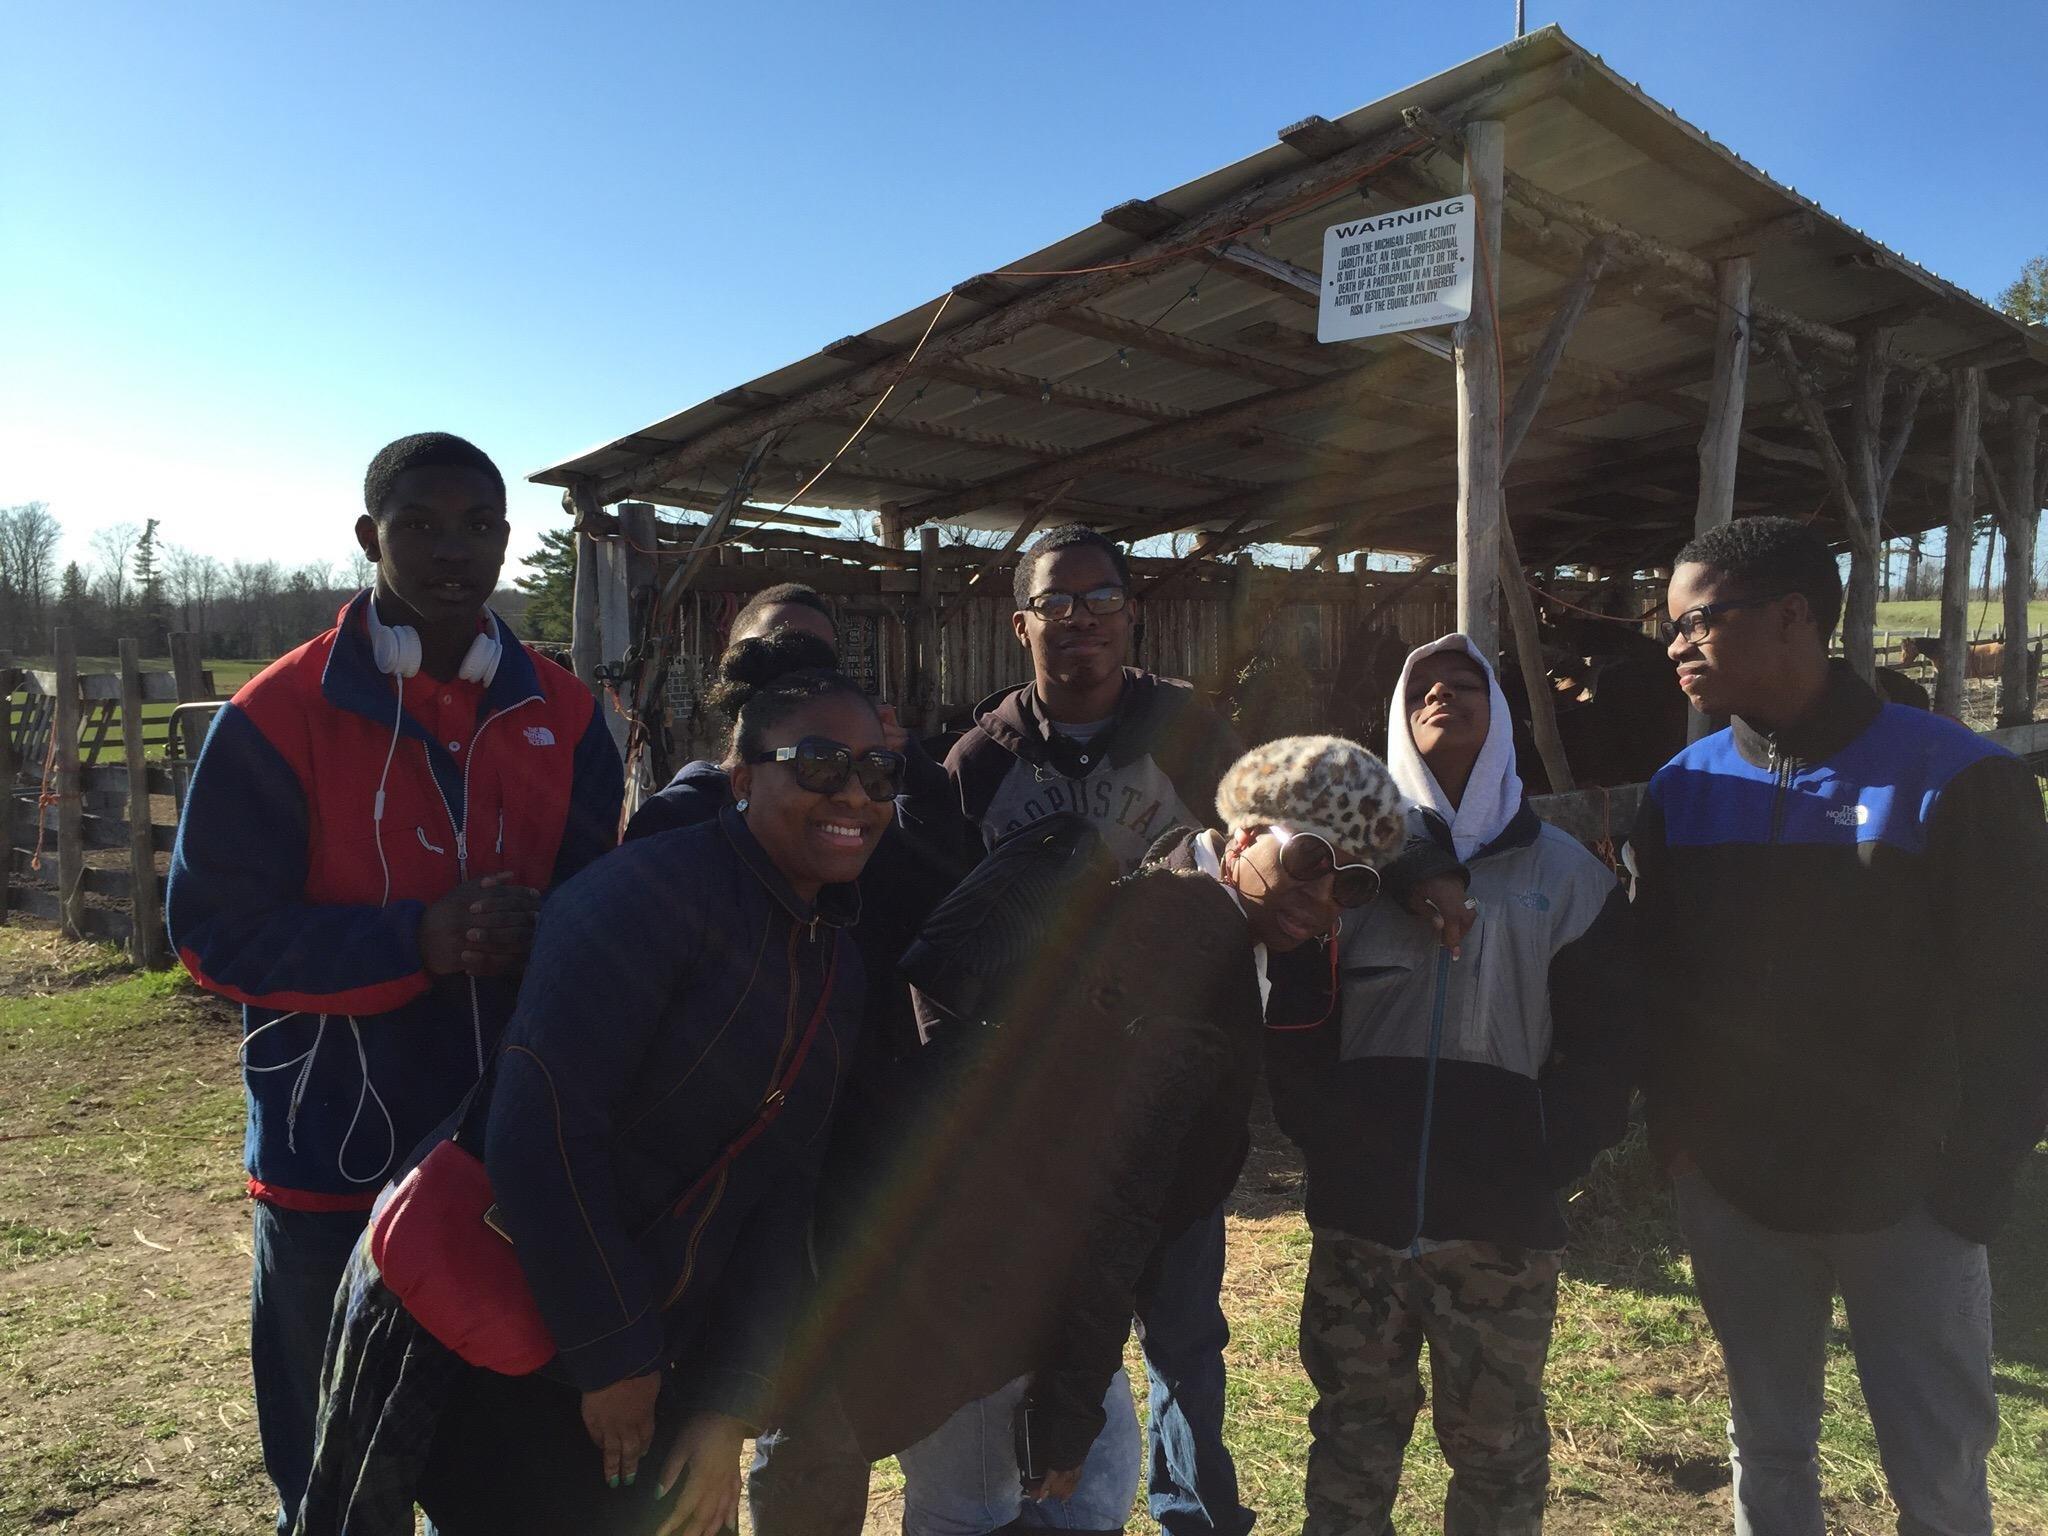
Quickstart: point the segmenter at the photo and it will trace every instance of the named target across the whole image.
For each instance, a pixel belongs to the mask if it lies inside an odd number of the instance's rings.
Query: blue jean
[[[254,1204],[252,1239],[251,1352],[259,1432],[266,1468],[279,1497],[278,1531],[288,1531],[310,1472],[323,1357],[336,1295],[345,1268],[368,1219],[369,1211],[307,1212],[282,1209],[259,1201]]]
[[[1869,1233],[1809,1235],[1774,1231],[1752,1221],[1694,1172],[1677,1181],[1679,1213],[1703,1306],[1722,1348],[1730,1386],[1735,1529],[1739,1536],[1823,1536],[1818,1457],[1827,1337],[1837,1288],[1844,1299],[1857,1369],[1902,1536],[1992,1536],[1985,1461],[1997,1437],[1998,1411],[1993,1384],[1990,1288],[1986,1249],[1941,1226],[1922,1206],[1892,1227]]]
[[[1014,1434],[1015,1415],[1030,1380],[1020,1376],[994,1394],[957,1410],[938,1430],[898,1455],[906,1480],[902,1536],[987,1536],[1013,1523],[1030,1528],[1100,1532],[1121,1530],[1128,1519],[1137,1488],[1138,1449],[1135,1413],[1128,1376],[1119,1369],[1103,1402],[1107,1423],[1090,1450],[1075,1491],[1068,1499],[1027,1501],[1022,1497]]]
[[[1256,1517],[1240,1503],[1235,1465],[1223,1438],[1226,1375],[1223,1353],[1230,1336],[1220,1299],[1225,1259],[1225,1215],[1221,1206],[1164,1245],[1148,1269],[1137,1298],[1137,1321],[1148,1372],[1148,1499],[1151,1515],[1167,1536],[1246,1536]]]

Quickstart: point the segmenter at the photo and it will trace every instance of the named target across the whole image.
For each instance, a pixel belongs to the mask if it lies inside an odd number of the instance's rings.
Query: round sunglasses
[[[1280,866],[1283,873],[1298,883],[1311,884],[1333,874],[1332,897],[1340,907],[1360,908],[1375,899],[1380,889],[1380,875],[1373,866],[1363,863],[1340,863],[1332,844],[1319,834],[1296,831],[1276,823],[1269,829],[1280,846]]]
[[[857,753],[845,744],[820,736],[805,736],[794,745],[769,749],[747,755],[744,761],[756,765],[775,763],[788,765],[798,786],[808,792],[828,796],[839,793],[851,778],[857,777],[869,799],[879,802],[894,800],[901,789],[906,759],[901,753],[875,748]]]

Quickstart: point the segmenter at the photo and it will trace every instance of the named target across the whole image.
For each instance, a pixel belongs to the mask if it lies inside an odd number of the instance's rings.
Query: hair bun
[[[759,690],[794,672],[832,671],[836,663],[834,648],[816,634],[781,626],[766,635],[746,638],[728,647],[718,659],[718,681],[707,691],[707,703],[733,721]]]

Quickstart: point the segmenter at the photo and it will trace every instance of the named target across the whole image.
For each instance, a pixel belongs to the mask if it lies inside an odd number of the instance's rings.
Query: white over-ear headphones
[[[409,626],[387,626],[380,620],[373,595],[366,607],[366,618],[375,664],[382,673],[408,679],[419,672],[422,661],[422,646],[417,630]],[[492,682],[502,655],[502,646],[496,635],[496,621],[493,615],[491,621],[474,639],[461,662],[458,675],[463,680],[488,685]]]

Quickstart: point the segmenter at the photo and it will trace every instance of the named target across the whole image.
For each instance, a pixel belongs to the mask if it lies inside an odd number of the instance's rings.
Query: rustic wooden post
[[[1874,675],[1874,632],[1885,486],[1882,437],[1884,392],[1889,371],[1889,331],[1868,328],[1857,334],[1850,416],[1850,437],[1847,461],[1854,500],[1844,509],[1850,538],[1850,565],[1842,619],[1843,655],[1858,676],[1869,682]]]
[[[13,707],[12,698],[19,676],[17,669],[0,666],[0,926],[6,926],[11,903],[14,860],[14,822],[17,767],[13,739]]]
[[[55,785],[58,821],[58,887],[61,924],[66,935],[75,939],[84,938],[84,856],[79,748],[80,728],[80,692],[75,635],[69,626],[58,626],[54,632],[57,687],[53,728],[55,732]]]
[[[571,669],[592,693],[598,692],[597,669],[602,659],[600,652],[599,586],[601,577],[599,553],[595,544],[593,523],[600,510],[588,485],[579,484],[564,496],[574,514],[575,561],[572,610]]]
[[[2033,719],[2033,668],[2029,648],[2029,610],[2037,505],[2032,493],[2036,482],[2040,413],[2039,402],[2022,395],[2013,400],[2010,489],[2004,500],[2006,549],[2003,602],[2005,643],[2000,674],[1998,724],[2003,727],[2025,724]]]
[[[209,701],[213,695],[207,685],[202,652],[202,636],[192,632],[177,632],[168,636],[175,691],[179,704]],[[182,747],[188,762],[196,761],[204,742],[210,722],[206,711],[188,710],[178,715]]]
[[[119,643],[121,688],[120,711],[128,789],[127,803],[131,897],[130,955],[137,965],[153,969],[165,964],[164,937],[157,888],[148,768],[143,732],[143,685],[139,641],[123,638]]]
[[[1732,521],[1753,326],[1750,311],[1753,271],[1749,256],[1735,256],[1716,263],[1717,328],[1707,416],[1698,444],[1699,482],[1694,524],[1695,536]],[[1725,719],[1694,711],[1688,714],[1688,739],[1697,740],[1723,727]]]
[[[905,545],[906,525],[896,503],[883,503],[877,515],[877,539],[882,546],[895,549],[904,549]]]
[[[1472,314],[1456,330],[1454,353],[1458,403],[1457,626],[1492,663],[1500,656],[1496,593],[1500,577],[1500,525],[1502,520],[1500,342],[1496,327],[1501,238],[1504,126],[1495,120],[1468,123],[1465,133],[1464,185],[1476,203],[1476,250]]]
[[[940,529],[928,524],[920,528],[917,607],[914,637],[916,660],[917,692],[911,703],[924,729],[935,728],[940,712],[943,628],[939,621],[939,565]]]
[[[1554,693],[1543,662],[1538,621],[1533,600],[1522,566],[1509,519],[1504,515],[1500,523],[1503,563],[1501,586],[1517,648],[1517,658],[1529,700],[1532,734],[1553,793],[1567,793],[1576,788],[1557,724]]]
[[[1974,476],[1978,449],[1981,376],[1976,369],[1961,369],[1952,375],[1953,417],[1948,518],[1942,578],[1939,662],[1933,706],[1937,712],[1960,719],[1963,705],[1971,532],[1974,525]]]

